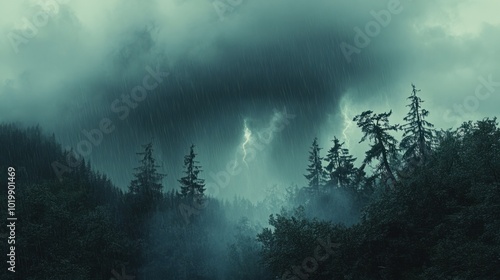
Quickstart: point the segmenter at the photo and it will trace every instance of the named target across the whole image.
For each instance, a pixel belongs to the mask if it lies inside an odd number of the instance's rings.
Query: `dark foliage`
[[[370,139],[371,145],[361,166],[355,168],[355,160],[336,137],[323,163],[317,139],[313,143],[309,158],[307,187],[288,188],[286,196],[280,197],[275,187],[268,198],[256,205],[245,199],[237,198],[230,202],[204,196],[204,181],[200,177],[201,167],[195,159],[194,145],[184,159],[184,176],[179,179],[180,187],[163,186],[151,143],[143,146],[140,162],[128,192],[124,193],[113,185],[107,177],[92,169],[90,163],[61,148],[54,136],[46,138],[38,127],[24,129],[12,124],[0,125],[0,170],[7,170],[8,165],[16,169],[16,216],[21,217],[16,226],[16,274],[0,271],[0,279],[109,279],[123,273],[142,279],[435,279],[500,279],[500,131],[496,118],[464,123],[459,129],[436,133],[424,119],[429,114],[420,105],[421,101],[413,87],[409,114],[405,119],[403,141],[399,152],[396,139],[390,134],[400,127],[389,123],[390,113],[375,114],[368,110],[354,119],[364,134],[362,141]],[[280,214],[272,214],[266,227],[258,223],[262,213],[276,212],[281,208]],[[1,228],[0,235],[4,240],[9,236],[5,226]],[[379,163],[371,170],[365,170],[374,159]],[[6,207],[0,207],[0,216],[7,217]],[[64,168],[64,174],[58,172],[53,163],[59,168]],[[7,205],[4,191],[1,203]],[[1,248],[6,252],[5,241]]]

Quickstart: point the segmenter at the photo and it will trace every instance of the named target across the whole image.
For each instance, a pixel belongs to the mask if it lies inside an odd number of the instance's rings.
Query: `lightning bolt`
[[[350,102],[347,100],[342,100],[341,104],[341,115],[342,113],[344,127],[342,131],[342,134],[344,138],[347,148],[349,148],[349,143],[350,143],[349,139],[347,135],[347,131],[351,128],[352,124],[352,120],[350,116],[351,114],[350,106]]]
[[[246,149],[246,145],[251,142],[252,133],[250,129],[249,129],[247,125],[247,121],[245,118],[244,123],[244,141],[242,144],[243,156],[242,160],[248,168],[248,164],[246,161],[247,152]]]

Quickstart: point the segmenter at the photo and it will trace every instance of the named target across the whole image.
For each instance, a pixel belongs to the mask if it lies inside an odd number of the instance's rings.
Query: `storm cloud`
[[[394,111],[392,121],[401,123],[412,82],[421,90],[432,121],[437,127],[448,128],[468,119],[478,119],[497,114],[500,101],[500,53],[500,18],[495,14],[500,5],[496,0],[471,1],[321,0],[272,0],[210,1],[206,0],[120,1],[47,0],[43,1],[10,1],[1,5],[0,26],[3,42],[0,46],[0,121],[40,124],[46,133],[53,133],[65,146],[75,148],[82,141],[90,141],[86,135],[107,119],[114,128],[112,132],[106,133],[87,156],[96,168],[109,175],[116,184],[125,189],[137,164],[136,154],[141,145],[153,139],[163,172],[169,174],[164,184],[169,188],[176,188],[182,165],[182,157],[194,143],[208,183],[220,184],[222,179],[229,183],[216,194],[225,197],[242,194],[252,199],[262,198],[262,191],[270,184],[303,184],[308,149],[314,137],[319,136],[321,146],[327,149],[333,136],[344,138],[356,155],[362,156],[364,150],[356,145],[361,136],[351,119],[363,110]],[[147,75],[152,89],[137,98],[132,97],[134,87],[143,86]],[[243,158],[246,147],[253,152],[253,159],[245,163]],[[228,165],[239,172],[226,176]],[[155,79],[154,71],[168,74]]]

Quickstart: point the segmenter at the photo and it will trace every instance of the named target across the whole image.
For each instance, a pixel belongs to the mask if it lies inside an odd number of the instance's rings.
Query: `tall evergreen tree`
[[[403,120],[407,122],[402,127],[404,132],[400,147],[404,150],[403,157],[406,161],[411,160],[415,162],[424,163],[431,149],[434,125],[425,120],[429,113],[430,112],[422,108],[422,103],[424,102],[417,94],[421,89],[416,89],[416,85],[412,84],[412,94],[406,99],[410,99],[410,104],[407,105],[410,109],[407,115]]]
[[[151,142],[145,145],[142,145],[144,151],[136,154],[143,158],[140,160],[141,166],[134,168],[137,171],[134,175],[135,179],[132,180],[128,190],[130,194],[143,204],[142,207],[150,208],[157,204],[163,198],[162,187],[162,180],[166,175],[158,172],[158,166],[153,156],[153,145]]]
[[[329,150],[327,155],[324,160],[328,162],[328,164],[325,168],[329,177],[329,185],[336,185],[340,187],[345,187],[349,185],[353,182],[353,178],[357,171],[354,166],[354,162],[356,158],[349,154],[349,150],[347,148],[343,148],[344,142],[340,143],[340,142],[335,136],[333,142],[334,143],[333,147]]]
[[[322,163],[323,158],[320,155],[320,150],[323,148],[320,148],[317,142],[317,138],[314,138],[309,155],[309,164],[307,170],[308,174],[304,175],[308,181],[308,185],[312,191],[319,191],[319,186],[323,184],[326,178],[326,174],[323,168]]]
[[[370,149],[366,153],[366,157],[364,161],[365,164],[369,164],[373,159],[379,159],[379,164],[374,171],[380,175],[386,175],[395,185],[396,179],[390,165],[390,160],[396,159],[397,153],[397,140],[388,133],[391,131],[397,131],[400,127],[397,125],[390,125],[388,118],[392,113],[392,111],[387,113],[375,114],[370,110],[364,112],[353,119],[361,129],[364,134],[359,143],[363,142],[368,139],[374,142],[370,145]]]
[[[198,178],[200,172],[202,171],[198,161],[195,160],[196,154],[194,150],[195,145],[191,145],[189,154],[184,157],[184,172],[185,176],[178,180],[181,185],[181,197],[192,201],[196,199],[199,204],[201,202],[201,198],[205,190],[205,185],[203,179]]]

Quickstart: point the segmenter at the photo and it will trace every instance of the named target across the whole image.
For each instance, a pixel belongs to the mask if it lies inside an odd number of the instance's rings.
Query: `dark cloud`
[[[166,184],[175,188],[183,157],[191,143],[196,143],[208,182],[235,157],[240,163],[245,123],[253,135],[255,158],[239,175],[233,176],[223,195],[230,196],[239,192],[258,199],[264,185],[272,183],[301,183],[309,144],[316,135],[324,147],[334,135],[347,137],[352,148],[360,136],[350,121],[354,114],[366,109],[383,110],[395,109],[394,121],[400,121],[405,111],[403,106],[413,81],[420,87],[436,124],[446,127],[456,124],[449,117],[458,117],[453,106],[472,100],[479,76],[500,81],[498,66],[499,21],[491,10],[499,5],[494,1],[401,1],[400,13],[392,14],[387,26],[383,26],[364,48],[355,45],[356,26],[362,30],[374,20],[373,13],[383,13],[395,0],[362,1],[283,1],[245,0],[225,15],[222,22],[210,1],[86,1],[59,1],[44,27],[38,27],[34,37],[19,45],[17,54],[12,47],[11,36],[4,36],[6,43],[0,47],[0,78],[0,120],[39,123],[49,132],[54,131],[65,145],[73,147],[86,138],[82,132],[98,128],[102,118],[109,118],[116,127],[89,155],[96,167],[111,175],[115,182],[124,187],[130,179],[130,173],[136,162],[135,153],[143,143],[153,138],[165,170],[169,175]],[[143,83],[148,67],[171,73],[122,120],[112,109],[114,102],[123,106],[122,95],[128,95],[134,87]],[[47,6],[23,3],[6,5],[0,25],[3,34],[24,34],[23,17],[31,19],[41,11],[48,11]],[[499,93],[493,93],[461,118],[478,118],[498,113]],[[272,126],[285,110],[297,116],[275,133],[271,142],[263,143],[257,135]],[[359,49],[347,59],[340,47],[343,42]],[[362,147],[354,151],[362,156]]]

